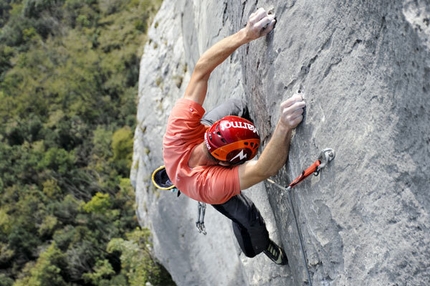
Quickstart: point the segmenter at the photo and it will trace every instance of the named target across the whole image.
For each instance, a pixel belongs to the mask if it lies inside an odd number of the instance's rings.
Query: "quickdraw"
[[[335,158],[335,151],[331,148],[326,148],[321,151],[319,156],[317,160],[310,166],[306,169],[302,171],[302,173],[289,184],[288,187],[284,187],[276,183],[272,180],[271,179],[267,179],[267,181],[273,184],[282,189],[291,189],[312,174],[316,176],[318,176],[321,170],[330,162]]]
[[[204,223],[205,212],[206,208],[206,203],[198,202],[198,219],[196,222],[196,226],[199,232],[205,235],[207,234]]]

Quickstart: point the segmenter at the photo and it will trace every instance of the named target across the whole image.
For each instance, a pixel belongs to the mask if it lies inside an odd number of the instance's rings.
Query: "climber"
[[[250,160],[256,155],[260,142],[258,132],[250,119],[244,100],[230,100],[206,114],[202,106],[206,96],[209,78],[212,71],[241,46],[266,35],[274,29],[276,21],[275,15],[261,8],[250,15],[246,26],[234,34],[221,40],[206,51],[199,59],[196,64],[183,97],[177,101],[170,114],[163,140],[163,158],[168,176],[182,193],[195,200],[210,204],[217,210],[232,220],[234,233],[242,250],[246,256],[251,257],[263,252],[273,261],[281,266],[287,264],[288,260],[283,249],[270,239],[265,223],[258,210],[250,199],[241,192],[275,174],[286,162],[293,129],[302,121],[305,103],[301,95],[295,95],[280,104],[280,117],[270,140],[258,159]]]

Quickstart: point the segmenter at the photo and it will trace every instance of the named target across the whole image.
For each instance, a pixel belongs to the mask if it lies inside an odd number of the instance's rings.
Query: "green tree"
[[[95,265],[94,268],[94,272],[86,273],[83,276],[85,280],[86,281],[90,282],[95,285],[100,285],[102,284],[109,285],[108,281],[111,277],[115,275],[115,272],[112,266],[109,262],[109,261],[105,259],[106,260],[98,260]]]
[[[128,177],[128,174],[131,167],[132,158],[133,142],[133,133],[129,127],[124,127],[119,129],[113,134],[112,139],[113,161],[118,170],[123,177]]]
[[[65,255],[59,250],[54,241],[46,250],[41,253],[35,264],[29,263],[27,268],[24,271],[25,277],[16,281],[14,286],[26,286],[30,285],[35,286],[44,286],[46,285],[59,286],[68,285],[62,276],[62,268],[67,268],[67,263],[65,259]]]
[[[104,194],[99,192],[98,191],[94,197],[88,202],[82,205],[83,210],[87,212],[87,213],[104,214],[110,210],[112,203],[109,194]]]
[[[118,251],[122,253],[120,257],[122,266],[122,272],[126,275],[131,286],[136,286],[145,285],[147,281],[155,285],[175,285],[164,268],[159,265],[153,258],[151,255],[150,249],[148,249],[150,234],[148,229],[142,229],[138,228],[127,234],[127,239],[117,238],[111,240],[106,248],[108,252]]]
[[[119,250],[106,251],[109,241],[121,240],[126,244],[131,240],[126,237],[138,224],[135,216],[134,195],[128,176],[132,156],[133,136],[132,131],[135,127],[136,99],[140,58],[147,25],[162,2],[158,0],[86,0],[18,0],[14,1],[0,1],[0,164],[0,266],[2,270],[0,285],[129,285],[136,279],[123,269]],[[147,250],[142,243],[134,251]],[[141,258],[151,260],[150,255]]]

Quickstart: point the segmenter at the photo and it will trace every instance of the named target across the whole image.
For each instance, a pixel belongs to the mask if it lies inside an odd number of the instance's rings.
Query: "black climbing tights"
[[[232,220],[234,233],[239,244],[242,250],[247,257],[253,257],[266,249],[269,243],[269,235],[263,218],[260,213],[251,200],[242,193],[233,197],[225,203],[218,205],[212,205],[215,209],[227,217]]]

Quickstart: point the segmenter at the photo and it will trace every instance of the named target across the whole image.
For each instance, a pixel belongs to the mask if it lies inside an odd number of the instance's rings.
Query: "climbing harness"
[[[196,226],[199,232],[205,235],[207,234],[204,223],[205,212],[206,210],[206,203],[198,202],[198,218],[196,222]]]
[[[177,193],[177,198],[182,192],[173,184],[168,176],[164,165],[154,170],[151,177],[153,185],[157,188],[161,190],[169,190]],[[196,222],[196,226],[199,232],[205,235],[207,234],[204,223],[204,220],[206,208],[206,204],[198,201],[198,218]]]
[[[312,283],[309,270],[307,264],[306,253],[303,244],[303,237],[298,222],[295,209],[293,203],[291,195],[291,191],[294,187],[313,173],[316,176],[318,176],[321,170],[330,162],[335,158],[335,154],[334,150],[330,148],[326,148],[321,151],[319,156],[317,160],[310,166],[306,169],[302,171],[301,175],[300,175],[289,184],[288,187],[284,187],[276,183],[271,179],[267,179],[267,181],[279,188],[287,191],[288,200],[293,216],[295,223],[296,228],[299,238],[299,242],[306,271],[307,272],[308,280],[309,285],[312,286]]]

